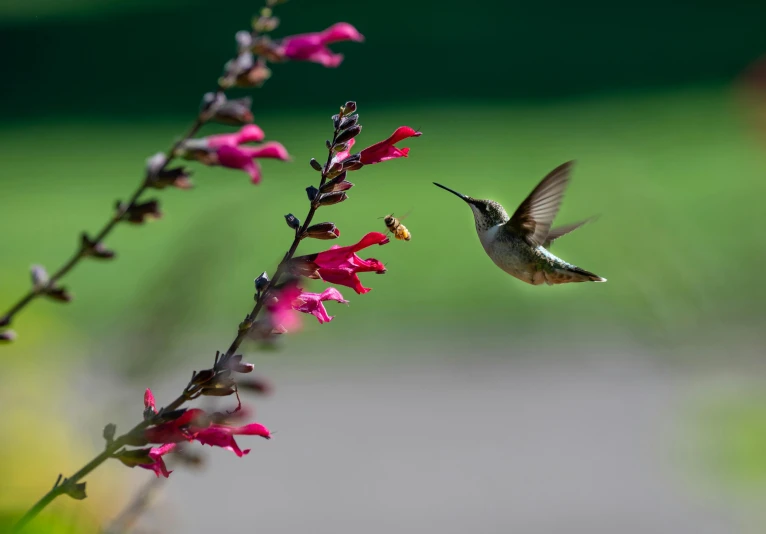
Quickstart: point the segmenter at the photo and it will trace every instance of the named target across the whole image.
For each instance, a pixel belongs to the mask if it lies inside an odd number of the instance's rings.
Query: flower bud
[[[306,189],[306,190],[309,201],[315,201],[313,200],[317,197],[318,191],[317,187],[311,186],[307,188]]]
[[[334,127],[336,130],[339,129],[341,117],[339,114],[336,114],[332,116],[331,119],[333,122]]]
[[[322,165],[314,158],[310,159],[310,164],[313,169],[319,172],[321,172],[323,169]]]
[[[322,240],[335,239],[340,236],[340,231],[333,222],[325,222],[323,223],[315,224],[310,227],[304,232],[303,237],[309,237]]]
[[[206,369],[195,373],[190,383],[194,385],[200,385],[205,384],[212,380],[215,377],[216,373],[213,369]]]
[[[345,116],[342,120],[339,127],[343,130],[347,129],[357,124],[358,120],[358,115],[354,114],[354,115]]]
[[[360,133],[363,128],[359,125],[355,125],[341,132],[336,139],[336,143],[344,143],[352,139]]]
[[[240,99],[230,100],[221,105],[215,112],[211,118],[215,121],[224,124],[236,126],[240,126],[252,123],[254,119],[251,109],[252,101],[251,97],[245,97]]]
[[[209,92],[204,94],[201,103],[199,117],[204,123],[212,118],[213,118],[220,108],[222,106],[226,103],[227,99],[224,93],[220,91],[216,92]]]
[[[81,233],[81,252],[83,256],[98,259],[112,259],[115,255],[114,251],[106,249],[101,242],[96,242],[91,240],[86,233]]]
[[[357,108],[356,102],[352,101],[349,101],[345,103],[345,104],[341,109],[343,115],[347,115],[351,114],[355,112]]]
[[[318,206],[327,206],[339,203],[348,199],[347,195],[344,191],[335,192],[324,194],[319,197]]]
[[[6,343],[14,341],[17,337],[15,332],[12,330],[7,330],[0,332],[0,343]]]
[[[47,285],[49,281],[49,276],[45,268],[39,265],[33,265],[30,270],[31,277],[33,286],[36,289],[40,289]]]
[[[154,461],[149,455],[151,448],[146,448],[142,449],[125,450],[115,457],[127,467],[135,467],[139,465],[143,465],[152,464]]]
[[[292,214],[288,214],[284,216],[289,227],[295,230],[297,230],[300,226],[300,220]]]
[[[262,273],[256,278],[254,282],[256,290],[260,292],[264,290],[268,285],[270,281],[266,271]]]
[[[114,440],[116,432],[116,424],[110,423],[104,427],[102,435],[105,440],[107,444],[111,444]]]
[[[87,497],[86,492],[86,482],[81,482],[73,484],[67,483],[65,480],[64,485],[64,493],[72,498],[76,500],[82,500]]]
[[[242,355],[233,355],[226,363],[226,367],[232,371],[238,373],[251,373],[254,369],[254,365],[246,362],[242,362]]]
[[[236,391],[236,384],[232,378],[219,378],[214,383],[209,386],[204,387],[201,391],[201,395],[210,396],[228,396],[234,394]]]
[[[320,193],[328,193],[338,191],[345,191],[353,187],[353,183],[346,181],[345,179],[347,175],[346,172],[342,172],[342,173],[325,183],[320,189]]]
[[[159,201],[154,199],[141,203],[134,203],[127,206],[121,202],[116,202],[116,208],[121,219],[133,224],[141,224],[148,220],[158,219],[163,216],[159,209]]]
[[[242,29],[235,34],[235,40],[239,49],[249,49],[252,45],[253,41],[253,37],[251,33]]]
[[[50,299],[55,301],[67,303],[72,301],[73,297],[64,286],[60,287],[47,288],[44,294]]]

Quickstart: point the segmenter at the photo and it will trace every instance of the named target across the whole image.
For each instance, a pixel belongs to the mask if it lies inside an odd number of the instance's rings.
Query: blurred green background
[[[361,297],[345,289],[350,306],[327,304],[336,321],[320,327],[311,321],[264,361],[289,366],[440,365],[448,361],[499,361],[618,353],[692,377],[700,373],[714,381],[758,375],[765,342],[762,269],[764,251],[766,144],[753,123],[753,101],[741,99],[737,83],[744,69],[766,51],[766,4],[747,2],[566,3],[482,3],[412,1],[404,5],[295,0],[277,8],[283,23],[276,35],[317,31],[341,19],[354,23],[367,42],[332,45],[347,58],[337,71],[302,63],[275,65],[273,79],[253,93],[256,122],[291,152],[292,163],[264,162],[264,183],[252,187],[244,173],[197,167],[193,191],[157,191],[165,217],[142,227],[120,227],[106,243],[119,254],[113,263],[84,262],[65,281],[77,298],[68,306],[38,300],[13,322],[20,338],[0,353],[8,364],[5,381],[35,381],[42,367],[64,397],[79,395],[57,376],[108,375],[131,391],[138,412],[140,387],[205,364],[215,350],[225,348],[251,302],[253,277],[273,270],[291,236],[281,217],[290,211],[301,218],[307,209],[304,188],[316,180],[308,158],[322,158],[332,112],[347,99],[357,100],[364,130],[357,143],[371,145],[404,123],[425,133],[400,145],[412,148],[410,157],[354,172],[350,201],[319,212],[343,231],[337,244],[350,244],[369,231],[383,231],[382,214],[411,212],[405,222],[414,238],[364,252],[388,264],[386,276],[362,275],[372,292]],[[144,162],[188,127],[202,93],[211,89],[232,49],[234,32],[245,27],[258,6],[252,2],[164,1],[121,2],[14,0],[0,5],[0,49],[3,55],[0,185],[0,311],[28,289],[28,266],[38,262],[53,271],[72,251],[80,230],[96,231],[141,178]],[[481,250],[469,208],[431,184],[435,180],[474,197],[497,199],[511,212],[548,171],[568,159],[579,160],[557,223],[567,223],[598,213],[598,221],[555,243],[553,253],[609,279],[609,283],[530,287],[497,270]],[[736,436],[749,443],[743,460],[738,442],[711,440],[715,454],[700,453],[701,471],[721,486],[761,491],[766,480],[766,444],[756,384],[718,403],[715,386],[678,415],[704,436]],[[60,467],[48,466],[24,496],[32,499]],[[119,402],[98,399],[107,403],[84,428],[95,429]],[[319,241],[302,244],[305,253],[324,249]]]

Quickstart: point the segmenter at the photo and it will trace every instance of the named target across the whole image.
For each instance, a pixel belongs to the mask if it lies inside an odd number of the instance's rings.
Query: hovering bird
[[[552,229],[551,225],[559,209],[574,161],[570,161],[561,165],[548,174],[522,203],[510,218],[500,204],[491,200],[477,199],[464,195],[435,182],[433,184],[452,193],[467,203],[473,211],[477,233],[484,249],[495,264],[509,274],[532,285],[546,283],[550,285],[585,281],[606,282],[606,279],[566,262],[549,252],[548,248],[553,241],[585,224],[591,219]]]

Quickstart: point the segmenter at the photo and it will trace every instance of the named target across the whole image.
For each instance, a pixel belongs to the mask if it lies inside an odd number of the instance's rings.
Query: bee
[[[392,213],[384,217],[384,222],[388,230],[396,239],[409,241],[411,238],[411,234],[407,228],[401,223],[401,219],[406,218],[406,215],[400,219],[395,218]]]

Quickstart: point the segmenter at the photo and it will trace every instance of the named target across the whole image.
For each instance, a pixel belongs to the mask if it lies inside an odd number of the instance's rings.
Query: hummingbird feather
[[[590,217],[590,218],[574,223],[551,229],[543,245],[545,248],[549,248],[553,241],[565,235],[594,220],[597,217]]]
[[[570,161],[561,165],[549,173],[520,205],[506,224],[506,229],[520,233],[532,246],[539,246],[544,244],[549,234],[552,223],[559,210],[574,162]]]

